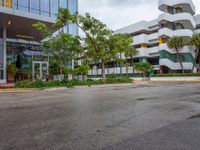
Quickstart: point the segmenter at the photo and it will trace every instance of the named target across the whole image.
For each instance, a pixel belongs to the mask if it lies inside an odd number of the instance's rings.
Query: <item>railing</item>
[[[125,74],[123,75],[129,74],[133,74],[133,67],[129,67],[131,66],[127,67],[129,68],[123,67],[120,69],[120,67],[110,68],[106,68],[105,71],[106,75],[111,75],[116,74],[114,75]],[[102,69],[96,69],[94,70],[89,70],[88,75],[91,76],[101,76],[102,72]],[[158,70],[160,69],[160,65],[154,65],[153,68],[154,70]],[[137,74],[138,73],[135,69],[134,72],[135,73]]]

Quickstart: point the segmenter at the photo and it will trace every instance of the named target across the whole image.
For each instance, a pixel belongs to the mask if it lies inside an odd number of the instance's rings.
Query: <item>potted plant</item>
[[[7,74],[8,80],[8,82],[14,82],[16,73],[17,73],[17,69],[15,65],[14,64],[10,64],[7,66],[7,70],[8,76]]]

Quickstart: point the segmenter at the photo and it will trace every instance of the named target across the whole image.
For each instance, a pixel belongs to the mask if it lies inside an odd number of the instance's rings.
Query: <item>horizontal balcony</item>
[[[158,21],[161,22],[167,21],[169,22],[180,23],[185,27],[183,28],[191,29],[195,29],[196,27],[196,22],[192,15],[188,13],[180,13],[172,15],[173,14],[165,13],[161,13],[163,14],[159,15]]]
[[[200,33],[200,29],[196,29],[198,30],[194,30],[194,33]]]
[[[172,30],[168,28],[163,28],[159,30],[159,36],[169,36],[167,37],[180,36],[187,37],[191,38],[193,34],[193,31],[189,29],[182,29],[176,30]]]
[[[181,7],[183,11],[183,12],[187,12],[193,15],[195,14],[195,7],[192,1],[193,0],[159,0],[158,5],[160,10],[166,12],[168,8],[168,6],[175,7]]]
[[[159,42],[159,38],[158,33],[152,33],[154,34],[146,35],[148,34],[143,34],[136,36],[133,37],[133,45],[148,44],[154,44]]]
[[[137,50],[138,52],[137,57],[148,57],[155,56],[159,56],[159,48],[157,45],[156,47],[148,48],[138,48]]]
[[[184,46],[180,51],[180,53],[191,53],[194,58],[195,55],[195,47],[191,46]],[[176,54],[176,51],[174,49],[170,49],[167,45],[167,43],[163,43],[165,44],[160,44],[159,47],[159,51],[165,50],[166,51],[172,54]]]
[[[181,62],[174,62],[168,59],[160,59],[160,66],[166,66],[172,70],[181,70],[182,69],[180,63]],[[184,70],[193,70],[194,65],[193,64],[192,62],[183,62],[183,66]]]
[[[160,60],[163,59],[168,59],[174,63],[179,63],[179,60],[176,53],[169,53],[169,52],[165,50],[162,50],[159,52],[160,56]],[[180,53],[180,55],[182,62],[187,63],[192,63],[192,64],[196,65],[196,62],[194,58],[191,53]]]

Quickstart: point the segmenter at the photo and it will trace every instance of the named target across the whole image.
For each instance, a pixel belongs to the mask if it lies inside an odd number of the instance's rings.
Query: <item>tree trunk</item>
[[[122,64],[121,60],[122,58],[122,54],[120,52],[120,76],[122,76]]]
[[[60,67],[60,75],[62,75],[62,67]]]
[[[106,81],[105,66],[105,64],[106,63],[102,62],[102,80],[105,81]]]
[[[195,60],[195,64],[193,64],[193,66],[192,71],[193,71],[196,63],[199,59],[199,50],[200,48],[198,48],[196,49]]]
[[[129,58],[125,58],[126,60],[126,74],[128,77],[128,64],[127,59]]]
[[[126,64],[126,74],[128,77],[128,66]]]
[[[180,63],[182,69],[182,73],[186,73],[184,71],[182,60],[179,52],[178,53],[178,49],[176,49],[177,56]]]
[[[133,71],[133,78],[134,76],[134,63],[132,55],[131,58],[131,64]]]
[[[199,66],[198,73],[200,73],[200,55],[198,60],[199,62]]]
[[[197,56],[196,60],[198,60],[198,65],[199,65],[198,69],[198,73],[200,73],[200,46],[197,51]]]
[[[113,75],[115,75],[115,59],[113,57]]]

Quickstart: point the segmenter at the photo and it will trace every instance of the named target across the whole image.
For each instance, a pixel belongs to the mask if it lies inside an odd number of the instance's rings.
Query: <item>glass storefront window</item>
[[[50,16],[50,5],[49,0],[42,0],[40,1],[41,9],[41,15],[46,16]]]
[[[31,0],[31,13],[40,14],[40,3],[39,5],[40,0]]]
[[[51,0],[51,17],[57,18],[55,17],[57,17],[58,9],[59,5],[58,7],[58,0]]]
[[[18,0],[18,10],[29,12],[29,7],[30,9],[29,5],[29,1],[27,0]]]

